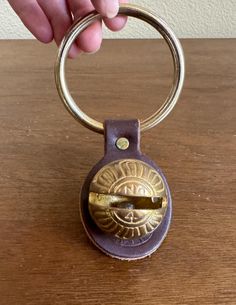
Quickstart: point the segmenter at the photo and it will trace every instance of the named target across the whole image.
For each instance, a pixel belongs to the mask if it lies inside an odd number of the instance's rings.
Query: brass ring
[[[135,5],[127,4],[121,4],[119,10],[119,14],[135,17],[144,21],[154,27],[164,38],[168,45],[172,55],[174,66],[174,78],[171,90],[165,102],[153,115],[142,121],[140,125],[141,131],[144,131],[155,126],[163,120],[171,111],[177,102],[183,87],[185,70],[184,54],[180,43],[171,28],[160,18],[142,8]],[[60,97],[69,113],[84,126],[98,133],[104,133],[104,128],[103,123],[97,121],[91,118],[82,111],[77,105],[69,92],[65,77],[65,62],[70,48],[77,36],[93,22],[102,18],[97,12],[93,12],[88,15],[74,24],[63,40],[59,49],[58,55],[55,67],[55,76],[56,84]]]

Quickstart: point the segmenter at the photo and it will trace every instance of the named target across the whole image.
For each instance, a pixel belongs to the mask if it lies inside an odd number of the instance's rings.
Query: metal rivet
[[[123,137],[119,138],[116,142],[116,145],[118,149],[123,150],[124,150],[128,149],[129,145],[129,140],[127,138]]]

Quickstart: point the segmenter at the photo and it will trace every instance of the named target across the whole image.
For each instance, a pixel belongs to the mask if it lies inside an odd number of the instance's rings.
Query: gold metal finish
[[[112,162],[103,167],[94,177],[90,186],[89,205],[90,214],[94,221],[100,229],[117,237],[123,239],[133,239],[143,237],[153,232],[160,224],[165,214],[167,207],[167,192],[162,178],[157,171],[147,164],[141,161],[133,159],[126,159]]]
[[[154,27],[163,37],[168,45],[172,55],[174,66],[174,76],[172,88],[164,104],[151,116],[141,122],[140,129],[143,131],[153,127],[162,121],[172,110],[177,102],[183,87],[185,70],[185,67],[183,51],[179,41],[170,27],[160,18],[142,8],[135,5],[127,4],[120,4],[119,14],[135,17],[144,21]],[[77,21],[69,31],[63,40],[60,47],[55,67],[55,75],[56,85],[60,96],[66,108],[74,118],[86,127],[98,133],[104,133],[104,128],[103,123],[97,121],[91,118],[82,111],[77,105],[69,92],[65,76],[65,62],[70,48],[77,36],[85,29],[94,22],[101,19],[101,17],[97,12],[93,12],[82,19]]]
[[[127,138],[123,137],[119,138],[116,142],[116,145],[118,149],[123,150],[124,150],[128,149],[129,145],[129,140]]]
[[[90,192],[89,195],[89,201],[94,207],[103,205],[103,207],[117,209],[115,208],[124,209],[144,209],[155,210],[163,207],[162,202],[163,201],[162,197],[153,197],[131,196],[125,196],[114,194],[116,195],[110,194],[105,194]]]

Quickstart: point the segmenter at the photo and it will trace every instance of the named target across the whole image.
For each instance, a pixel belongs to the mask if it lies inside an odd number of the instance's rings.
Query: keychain
[[[102,18],[97,12],[93,12],[75,23],[62,42],[59,51],[55,69],[56,84],[60,97],[67,109],[77,121],[86,127],[98,133],[104,134],[105,146],[105,155],[92,169],[86,179],[81,191],[80,204],[81,219],[86,233],[95,246],[109,256],[123,260],[131,260],[140,259],[150,255],[160,246],[168,231],[172,213],[172,203],[170,191],[165,177],[157,165],[140,151],[140,133],[157,125],[171,112],[178,100],[184,83],[184,57],[181,45],[173,32],[163,20],[142,8],[129,4],[121,4],[119,14],[130,16],[140,19],[154,27],[163,37],[168,45],[172,55],[174,66],[174,78],[171,91],[164,104],[150,117],[142,121],[136,120],[107,120],[103,123],[96,121],[85,114],[76,104],[69,92],[65,77],[65,62],[70,48],[77,36],[93,22]]]

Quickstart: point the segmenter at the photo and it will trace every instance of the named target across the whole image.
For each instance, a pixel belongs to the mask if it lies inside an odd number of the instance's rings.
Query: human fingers
[[[114,18],[117,14],[119,9],[119,1],[117,0],[91,0],[92,3],[95,8],[102,16],[110,18]]]
[[[122,29],[126,24],[127,22],[127,17],[125,16],[119,15],[116,17],[111,19],[109,18],[104,18],[104,22],[109,29],[113,31],[118,31]],[[129,1],[125,0],[120,0],[119,3],[126,3]]]
[[[66,0],[52,0],[48,1],[42,0],[38,0],[38,2],[40,6],[47,16],[51,23],[54,35],[54,39],[57,45],[59,46],[66,32],[71,25],[72,23],[72,18],[71,13],[67,5],[67,4]],[[79,53],[79,50],[76,44],[73,44],[69,52],[69,56],[73,58]]]
[[[9,3],[20,18],[24,24],[29,30],[38,40],[42,42],[47,43],[51,42],[53,38],[53,31],[50,23],[46,15],[39,5],[37,1],[35,0],[27,0],[23,1],[19,0],[8,0]]]
[[[95,52],[100,48],[102,40],[102,25],[100,21],[97,21],[92,24],[80,34],[76,41],[77,45],[82,51],[92,53],[90,52]],[[81,18],[87,14],[88,13],[94,10],[94,6],[93,6],[91,1],[89,0],[80,1],[76,0],[68,0],[69,7],[75,19],[77,19]]]

